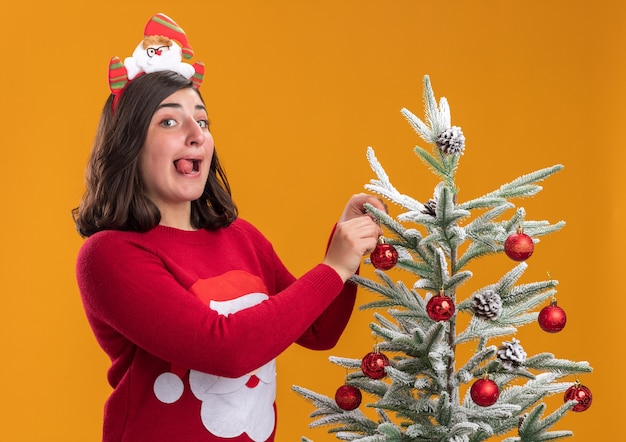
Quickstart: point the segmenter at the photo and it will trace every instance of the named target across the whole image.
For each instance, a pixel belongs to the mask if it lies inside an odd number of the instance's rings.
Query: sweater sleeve
[[[314,350],[327,350],[333,348],[337,343],[347,325],[352,313],[354,306],[356,297],[357,287],[354,283],[346,282],[341,293],[296,342],[304,347]]]
[[[356,284],[346,281],[340,293],[324,311],[298,339],[296,343],[306,348],[314,350],[325,350],[333,348],[337,343],[349,321],[355,304],[357,288]],[[268,262],[268,267],[272,268],[275,282],[278,292],[285,290],[294,282],[295,278],[284,265],[274,250],[272,245],[263,234],[250,224],[246,222],[242,222],[246,226],[245,230],[255,244],[260,245]],[[327,249],[332,239],[336,226],[332,230],[328,240]],[[294,311],[291,315],[298,315],[298,311]]]
[[[344,285],[334,270],[323,264],[318,265],[262,303],[227,316],[220,315],[186,290],[165,267],[157,255],[142,244],[105,231],[88,239],[81,249],[77,261],[77,280],[87,315],[98,341],[114,362],[135,345],[160,358],[175,364],[219,376],[238,377],[256,369],[277,356],[306,333],[316,320],[333,304]]]

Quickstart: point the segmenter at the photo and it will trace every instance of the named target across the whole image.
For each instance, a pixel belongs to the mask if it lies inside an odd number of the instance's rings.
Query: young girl
[[[363,256],[375,248],[381,229],[363,209],[366,202],[384,211],[383,203],[365,194],[351,196],[333,231],[323,261],[296,280],[285,267],[266,238],[249,223],[238,217],[227,180],[215,150],[203,99],[191,80],[172,70],[141,74],[128,83],[121,94],[109,98],[103,110],[87,172],[87,190],[74,215],[79,233],[87,238],[77,257],[77,279],[86,314],[97,340],[112,362],[107,376],[113,390],[105,408],[103,441],[273,441],[276,429],[275,382],[275,358],[294,342],[311,349],[329,349],[335,345],[346,325],[354,305],[356,286],[347,280],[357,271]]]

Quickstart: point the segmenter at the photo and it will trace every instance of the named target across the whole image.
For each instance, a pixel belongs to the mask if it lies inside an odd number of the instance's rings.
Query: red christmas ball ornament
[[[555,299],[553,299],[550,305],[543,308],[538,315],[538,322],[543,331],[551,333],[556,333],[561,331],[565,327],[567,318],[564,310],[558,306]]]
[[[390,365],[388,357],[382,353],[375,351],[369,353],[363,357],[361,364],[361,368],[364,374],[368,377],[372,379],[380,379],[386,376],[385,367]]]
[[[524,261],[532,255],[534,250],[534,244],[532,239],[529,235],[525,234],[521,228],[519,228],[516,233],[509,235],[505,241],[504,246],[505,254],[511,259],[515,261]]]
[[[373,265],[376,269],[383,270],[388,270],[394,267],[398,260],[398,252],[392,245],[384,243],[381,237],[381,239],[374,249],[370,255],[370,259]]]
[[[335,396],[335,400],[338,406],[344,410],[348,411],[356,409],[360,404],[362,399],[362,395],[360,390],[354,386],[348,385],[343,385],[336,390]]]
[[[581,384],[577,381],[576,383],[567,389],[564,395],[564,402],[571,400],[576,400],[579,402],[573,407],[572,411],[577,412],[581,412],[587,410],[591,406],[592,400],[592,396],[591,392],[589,388]]]
[[[487,378],[483,378],[474,382],[470,389],[470,395],[473,401],[478,405],[483,407],[487,407],[495,404],[500,394],[498,385],[493,381]]]
[[[442,290],[438,295],[432,297],[428,302],[426,308],[428,316],[435,321],[447,321],[452,318],[455,312],[455,305],[453,300],[449,297],[445,295]]]

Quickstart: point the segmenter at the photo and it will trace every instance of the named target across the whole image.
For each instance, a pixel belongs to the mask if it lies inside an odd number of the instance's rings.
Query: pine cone
[[[513,338],[512,342],[504,342],[497,352],[497,357],[503,367],[509,370],[519,367],[525,362],[527,354],[519,343],[519,340]]]
[[[502,313],[502,302],[500,296],[494,290],[487,290],[483,292],[475,294],[472,299],[473,309],[475,315],[484,319],[495,319]]]
[[[521,426],[527,417],[528,415],[528,413],[523,413],[518,419],[518,430],[519,430]]]
[[[424,208],[421,212],[425,214],[430,215],[434,217],[436,216],[436,202],[434,199],[430,199],[429,201],[424,204]]]
[[[441,151],[443,153],[447,155],[459,154],[463,154],[465,146],[465,138],[460,127],[452,126],[437,136],[436,145]]]

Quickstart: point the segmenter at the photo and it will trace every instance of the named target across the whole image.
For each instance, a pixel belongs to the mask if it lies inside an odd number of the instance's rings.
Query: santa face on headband
[[[205,68],[203,62],[196,62],[192,65],[181,61],[185,59],[191,59],[194,53],[185,33],[173,20],[164,14],[160,13],[151,17],[144,30],[143,38],[134,51],[132,56],[125,59],[123,63],[119,57],[115,56],[109,60],[109,85],[111,92],[117,99],[130,81],[144,73],[151,73],[159,71],[173,71],[191,80],[195,88],[200,89],[204,76]],[[114,109],[117,101],[114,101],[113,108]]]
[[[127,71],[128,79],[131,80],[142,72],[149,73],[166,70],[175,71],[189,79],[194,73],[194,69],[192,65],[182,62],[182,48],[173,40],[167,37],[157,35],[155,36],[146,36],[139,44],[134,51],[132,57],[127,57],[124,61],[124,65]]]

